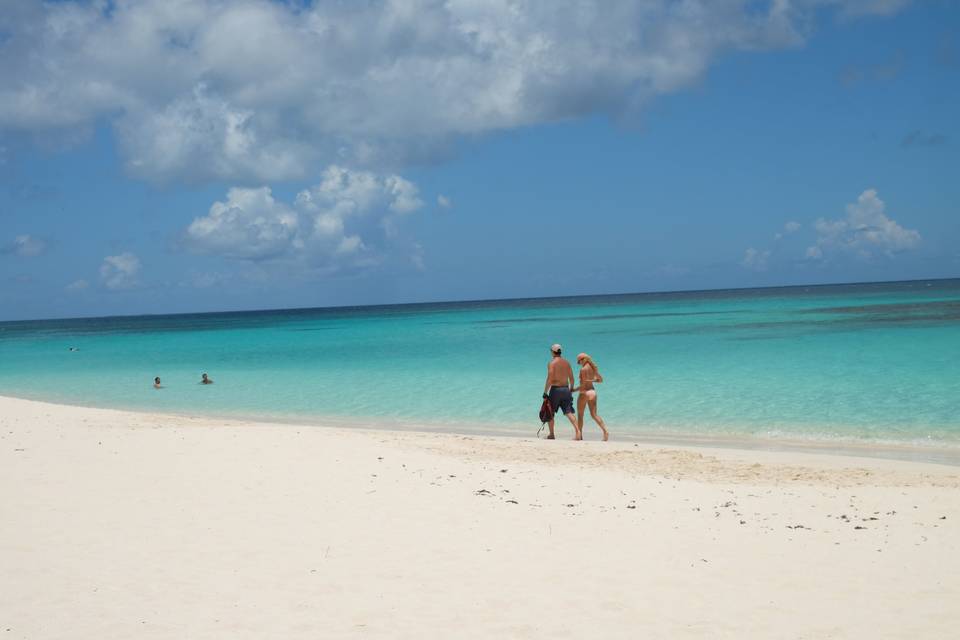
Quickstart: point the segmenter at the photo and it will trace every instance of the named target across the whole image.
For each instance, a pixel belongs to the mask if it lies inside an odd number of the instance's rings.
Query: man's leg
[[[548,422],[549,434],[548,433],[547,439],[555,439],[554,426],[555,426],[554,419],[555,418],[551,418]]]

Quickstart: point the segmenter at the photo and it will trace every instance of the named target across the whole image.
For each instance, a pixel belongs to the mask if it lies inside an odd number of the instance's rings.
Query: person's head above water
[[[561,355],[562,349],[561,345],[558,343],[553,343],[555,344],[551,345],[550,349],[553,355],[557,356]]]
[[[202,379],[204,379],[204,380],[208,379],[208,374],[204,373],[202,375]]]
[[[161,380],[160,377],[155,377],[155,383],[160,383]]]

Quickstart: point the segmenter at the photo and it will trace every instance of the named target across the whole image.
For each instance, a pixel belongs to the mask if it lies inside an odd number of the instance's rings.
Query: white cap
[[[560,353],[562,349],[560,344],[558,343],[554,343],[551,347],[551,351],[554,353]]]

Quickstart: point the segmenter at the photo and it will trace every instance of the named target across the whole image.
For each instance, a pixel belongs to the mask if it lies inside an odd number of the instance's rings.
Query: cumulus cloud
[[[22,257],[35,257],[45,252],[48,246],[45,240],[26,234],[16,236],[13,241],[0,248],[0,253],[16,255]]]
[[[422,207],[423,203],[420,199],[418,189],[414,184],[398,176],[389,176],[385,182],[385,186],[391,197],[390,208],[392,211],[403,214],[412,212]]]
[[[369,2],[301,2],[193,0],[144,0],[137,2],[104,2],[7,0],[0,11],[0,24],[11,25],[0,40],[0,130],[40,134],[90,131],[98,121],[113,123],[128,170],[154,180],[229,180],[248,183],[301,178],[332,162],[379,169],[430,156],[456,138],[597,113],[630,114],[651,98],[695,84],[714,59],[728,51],[780,48],[801,44],[825,6],[847,16],[895,12],[905,0],[561,0],[534,2],[455,0],[376,0]]]
[[[115,290],[131,289],[139,285],[138,277],[141,267],[141,262],[135,254],[129,252],[125,252],[118,255],[105,257],[100,268],[100,276],[103,283],[108,289]]]
[[[766,271],[769,259],[771,255],[771,250],[759,250],[751,247],[746,250],[740,264],[745,268],[757,271]]]
[[[319,183],[298,193],[291,205],[276,201],[269,187],[229,189],[226,200],[214,203],[207,214],[194,220],[184,232],[184,244],[193,251],[237,259],[259,261],[277,258],[298,258],[315,265],[351,261],[353,265],[377,263],[374,247],[364,239],[374,238],[379,227],[381,234],[395,235],[395,218],[412,213],[424,206],[415,184],[397,175],[384,175],[332,165],[325,170]]]
[[[916,248],[921,243],[921,236],[918,231],[902,227],[894,220],[887,216],[885,203],[877,196],[876,190],[868,189],[859,196],[857,202],[847,205],[845,217],[837,219],[818,219],[814,225],[817,235],[816,243],[807,248],[805,257],[817,260],[840,254],[852,254],[862,258],[869,258],[878,253],[889,256],[897,253]]]
[[[297,215],[291,208],[275,200],[269,187],[255,188],[233,188],[228,191],[226,201],[213,203],[206,216],[195,219],[186,230],[185,236],[188,246],[200,253],[220,254],[226,257],[255,260],[269,258],[286,252],[297,237],[299,222]]]
[[[267,138],[256,124],[253,110],[234,108],[223,99],[209,95],[204,83],[194,87],[191,93],[158,110],[141,107],[130,111],[116,122],[119,139],[131,171],[144,177],[174,175],[187,166],[203,167],[203,176],[228,179],[240,176],[252,176],[267,180],[302,177],[310,154],[310,148],[295,140]]]

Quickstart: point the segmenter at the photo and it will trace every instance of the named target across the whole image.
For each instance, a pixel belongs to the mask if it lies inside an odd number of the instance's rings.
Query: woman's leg
[[[603,434],[603,440],[607,442],[609,435],[604,422],[597,412],[597,395],[595,390],[588,396],[589,410],[592,418],[598,425],[601,429]]]
[[[578,429],[582,435],[584,421],[584,417],[587,401],[587,399],[584,393],[579,393],[577,401],[577,419]]]

